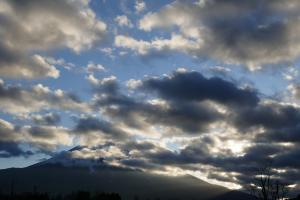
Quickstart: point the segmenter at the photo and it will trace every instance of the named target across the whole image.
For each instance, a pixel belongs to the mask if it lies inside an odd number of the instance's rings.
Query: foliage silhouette
[[[271,163],[267,165],[258,170],[257,173],[254,177],[253,182],[252,182],[248,185],[246,187],[251,195],[255,197],[255,199],[260,200],[280,200],[287,199],[287,197],[289,190],[289,183],[282,182],[281,180],[277,178],[275,172],[276,172],[272,167]]]
[[[34,192],[30,193],[28,192],[24,193],[12,194],[1,194],[0,192],[0,200],[121,200],[121,198],[119,194],[115,193],[97,193],[93,194],[89,192],[85,191],[78,191],[73,193],[65,195],[54,195],[52,196],[47,193],[42,193]]]

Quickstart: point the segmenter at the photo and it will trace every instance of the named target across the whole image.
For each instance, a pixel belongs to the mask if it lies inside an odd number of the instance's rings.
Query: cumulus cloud
[[[152,77],[141,80],[130,80],[127,84],[130,90],[134,90],[135,94],[146,93],[151,96],[149,100],[145,101],[144,99],[136,98],[123,94],[116,78],[110,77],[99,80],[92,76],[90,80],[94,85],[96,93],[93,103],[96,108],[100,108],[104,115],[108,116],[113,120],[118,120],[130,127],[141,129],[150,129],[156,126],[169,130],[172,134],[181,133],[188,134],[186,133],[200,134],[208,130],[213,124],[223,120],[230,113],[225,110],[240,106],[255,106],[259,100],[256,91],[246,88],[239,88],[233,83],[216,77],[208,78],[197,72],[177,71],[169,76],[161,78]]]
[[[6,77],[17,78],[19,77],[31,79],[34,78],[40,78],[47,77],[58,78],[60,74],[60,72],[56,69],[54,65],[50,64],[45,58],[37,54],[30,56],[21,55],[23,54],[17,50],[1,49],[1,46],[0,48],[0,72],[2,77]]]
[[[161,79],[153,78],[144,81],[143,86],[146,89],[156,91],[162,96],[166,98],[171,98],[180,100],[195,101],[212,100],[218,102],[222,104],[235,104],[233,105],[244,104],[255,105],[259,100],[256,92],[250,89],[244,88],[246,89],[239,88],[233,83],[216,77],[206,78],[201,74],[197,72],[181,72],[179,71],[170,76]]]
[[[5,1],[1,2],[0,16],[1,16],[0,24],[1,30],[0,35],[2,39],[0,46],[0,71],[2,76],[9,77],[34,79],[32,78],[50,77],[57,78],[59,74],[58,70],[52,65],[46,62],[44,58],[37,54],[32,54],[34,52],[60,48],[68,48],[78,53],[83,50],[90,48],[103,39],[106,31],[106,24],[96,18],[95,14],[89,7],[89,1],[81,0],[77,0],[73,1],[69,0],[59,1],[40,1],[32,0],[21,3],[18,1]]]
[[[139,128],[153,126],[150,124],[159,124],[165,126],[172,126],[191,132],[203,131],[209,123],[214,121],[222,115],[207,103],[195,103],[189,102],[185,103],[183,102],[179,105],[180,103],[155,100],[148,102],[144,102],[121,93],[119,86],[115,79],[106,78],[97,81],[101,84],[98,84],[95,89],[99,94],[94,99],[94,107],[100,107],[103,112],[113,120],[116,119],[121,121],[129,126]]]
[[[11,142],[12,141],[17,141],[22,139],[22,136],[20,134],[16,134],[14,131],[15,127],[9,122],[2,119],[0,119],[0,127],[1,137],[1,141]]]
[[[59,89],[53,91],[47,87],[40,84],[35,85],[30,88],[23,88],[20,86],[15,86],[7,85],[2,81],[0,84],[0,100],[1,104],[0,107],[2,112],[12,113],[13,114],[17,114],[35,112],[42,110],[52,109],[75,110],[81,111],[84,110],[88,110],[87,105],[83,102],[81,102],[77,96],[71,93],[65,92]]]
[[[217,76],[226,77],[231,71],[231,69],[226,67],[220,66],[212,66],[214,67],[211,67],[207,70],[210,72],[214,75]]]
[[[262,2],[258,0],[249,2],[247,1],[221,1],[223,0],[209,1],[204,0],[201,3],[193,1],[188,2],[180,1],[172,2],[156,12],[148,12],[139,22],[139,28],[145,31],[151,31],[158,28],[162,28],[173,31],[173,27],[178,28],[181,36],[189,39],[193,46],[198,48],[192,49],[187,45],[176,47],[176,50],[201,57],[208,57],[220,60],[226,63],[240,64],[245,65],[252,70],[258,69],[266,64],[275,64],[296,59],[300,53],[298,32],[299,22],[299,15],[297,11],[300,5],[296,0],[282,2],[278,1],[270,1]],[[145,44],[150,42],[143,41]],[[143,51],[137,51],[139,54]]]
[[[269,102],[265,103],[263,102],[258,105],[251,107],[246,107],[240,108],[234,113],[232,117],[234,120],[235,126],[242,129],[252,127],[254,126],[259,127],[263,127],[266,129],[276,129],[280,128],[293,127],[297,125],[299,121],[300,117],[300,111],[297,107],[290,105],[282,105],[276,102]]]
[[[55,66],[59,66],[64,68],[68,70],[70,70],[76,66],[75,64],[70,62],[66,62],[63,58],[56,59],[52,57],[47,57],[45,58],[48,63]]]
[[[116,126],[110,122],[94,117],[85,117],[77,119],[76,128],[75,126],[74,132],[80,134],[88,134],[91,132],[99,134],[99,137],[118,138],[125,138],[127,135],[128,134],[121,129],[120,129]]]
[[[146,3],[144,1],[140,0],[136,0],[135,2],[135,6],[134,6],[137,13],[139,13],[145,10],[146,8]]]
[[[86,74],[86,78],[91,84],[92,97],[86,102],[81,101],[77,95],[59,89],[55,90],[41,84],[21,86],[0,79],[0,110],[6,117],[6,113],[13,115],[0,120],[0,157],[5,158],[21,156],[27,157],[37,153],[52,154],[62,147],[71,147],[81,145],[62,155],[61,159],[91,159],[111,165],[154,172],[160,172],[172,174],[176,171],[195,173],[202,173],[202,177],[225,183],[242,185],[248,182],[262,165],[272,161],[274,170],[280,171],[278,178],[285,180],[291,180],[299,184],[300,164],[299,160],[300,126],[300,109],[298,105],[285,103],[262,95],[254,88],[244,86],[238,82],[225,77],[231,71],[223,65],[209,68],[210,76],[206,76],[202,73],[181,68],[171,73],[156,77],[150,76],[138,79],[120,80],[114,76],[97,78],[96,73],[107,71],[101,64],[90,61],[83,69]],[[240,64],[254,70],[269,64],[276,64],[297,59],[300,53],[299,42],[299,12],[300,4],[297,0],[283,1],[244,1],[220,0],[182,1],[178,0],[165,6],[159,10],[145,14],[138,23],[139,29],[146,32],[161,30],[158,37],[147,39],[139,39],[129,35],[115,35],[114,44],[118,49],[112,47],[100,48],[103,53],[112,57],[115,50],[117,54],[125,55],[123,49],[128,49],[140,55],[147,56],[167,55],[174,52],[181,52],[199,58],[208,58],[228,64]],[[89,49],[104,40],[107,29],[106,24],[100,20],[89,6],[90,0],[30,0],[22,2],[15,0],[2,0],[0,4],[0,71],[1,77],[33,79],[47,77],[57,78],[61,75],[57,67],[74,68],[74,64],[63,59],[46,56],[48,51],[59,49],[68,49],[76,53]],[[285,69],[283,77],[290,82],[287,89],[295,103],[300,99],[300,87],[296,80],[298,72],[294,66]],[[125,15],[120,15],[113,20],[121,27],[133,27],[133,22]],[[69,110],[77,112],[72,124],[68,127],[64,127],[66,114]],[[135,14],[140,15],[146,8],[145,1],[134,1]],[[141,38],[151,38],[151,34]],[[20,116],[26,116],[22,122]]]
[[[95,109],[99,109],[102,115],[117,123],[119,128],[140,133],[143,138],[148,138],[148,144],[144,139],[144,143],[119,143],[118,145],[125,153],[126,157],[120,160],[119,164],[127,167],[153,171],[164,171],[168,173],[175,169],[192,172],[199,169],[202,165],[204,176],[209,180],[215,177],[217,183],[225,183],[235,187],[249,182],[261,166],[272,161],[275,169],[286,169],[299,171],[296,164],[285,162],[284,156],[291,157],[297,155],[298,150],[297,145],[298,141],[300,109],[294,105],[286,104],[264,98],[254,89],[246,87],[241,87],[238,83],[226,80],[219,77],[206,77],[198,72],[183,70],[178,70],[170,74],[159,77],[149,77],[139,80],[129,80],[127,84],[133,95],[122,93],[122,88],[115,77],[109,77],[102,79],[93,78],[92,82],[96,93],[93,102]],[[164,144],[149,138],[153,137],[160,141],[174,136],[182,136],[186,138],[184,143],[175,142],[170,139]],[[279,175],[281,179],[288,180],[289,174],[283,173]],[[175,151],[166,144],[176,146]],[[160,133],[154,137],[155,133]]]
[[[190,39],[178,34],[172,34],[171,38],[169,39],[158,38],[151,41],[137,40],[129,36],[119,35],[118,34],[115,38],[115,46],[123,48],[127,48],[136,52],[139,54],[143,55],[147,55],[159,52],[163,54],[173,51],[184,51],[182,52],[196,51],[198,50],[201,44],[197,43],[195,43],[193,39]]]
[[[26,156],[34,155],[34,153],[41,152],[45,153],[52,154],[55,149],[60,145],[72,145],[73,138],[70,133],[68,129],[62,127],[52,126],[21,126],[15,125],[7,121],[0,119],[0,133],[1,137],[0,142],[0,157]],[[26,148],[21,146],[22,144],[31,146],[30,150],[26,150]]]
[[[104,71],[106,70],[104,66],[100,64],[95,64],[94,62],[90,61],[86,67],[86,69],[87,73],[91,74],[95,72],[99,72]]]
[[[120,15],[118,16],[114,19],[117,24],[122,27],[128,27],[132,28],[133,26],[133,25],[129,18],[125,15]]]
[[[32,115],[32,119],[36,124],[22,126],[14,125],[4,120],[0,121],[0,130],[2,147],[0,143],[0,156],[5,157],[22,155],[27,156],[37,151],[47,153],[53,152],[59,145],[70,146],[78,144],[87,146],[75,149],[70,153],[72,158],[100,160],[111,165],[154,172],[172,173],[177,170],[194,173],[201,171],[203,177],[207,180],[214,179],[219,183],[237,186],[248,183],[262,165],[272,161],[276,170],[287,170],[278,175],[279,179],[286,180],[299,172],[299,163],[296,159],[299,154],[300,107],[290,104],[286,104],[261,96],[258,90],[247,87],[242,87],[240,83],[213,76],[208,77],[198,72],[181,69],[158,77],[148,76],[139,80],[132,79],[126,82],[127,86],[131,93],[126,93],[125,88],[114,75],[99,79],[92,74],[87,77],[91,84],[94,95],[89,105],[95,113],[90,115],[81,115],[75,118],[75,125],[71,128],[57,126],[54,114]],[[46,107],[62,109],[73,108],[72,104],[83,105],[83,103],[61,91],[52,91],[44,86],[38,85],[25,89],[18,86],[8,86],[2,80],[0,90],[4,109],[11,104],[15,105],[15,111],[25,109],[25,102],[27,106],[25,112],[31,109],[31,100],[36,99],[40,111]],[[30,144],[33,148],[28,152],[18,144]],[[68,101],[68,107],[60,103]],[[294,178],[296,184],[300,183]]]
[[[24,150],[20,147],[18,143],[10,142],[6,142],[0,141],[0,158],[8,158],[12,157],[21,156],[27,157],[33,155],[34,153],[29,150]]]
[[[289,90],[292,96],[293,100],[298,101],[299,101],[300,97],[300,85],[296,83],[292,84],[290,84],[287,89]]]
[[[60,115],[59,115],[55,113],[48,113],[44,115],[43,115],[38,114],[31,116],[32,121],[36,124],[43,125],[55,125],[59,123],[61,119],[60,120]]]
[[[69,131],[67,128],[58,126],[23,126],[19,131],[23,134],[24,138],[24,143],[26,143],[32,145],[33,147],[38,149],[38,152],[46,153],[51,154],[60,146],[64,145],[65,146],[71,146],[73,143],[73,136]]]
[[[126,82],[126,86],[131,90],[132,90],[136,89],[142,85],[142,81],[140,80],[131,79]]]

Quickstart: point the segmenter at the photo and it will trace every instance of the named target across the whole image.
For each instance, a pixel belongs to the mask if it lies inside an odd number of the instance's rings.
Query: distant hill
[[[134,196],[138,196],[141,199],[155,199],[160,198],[161,200],[165,199],[198,200],[246,200],[251,199],[249,195],[238,191],[232,191],[223,187],[210,184],[199,179],[189,175],[183,176],[166,176],[142,172],[135,170],[131,170],[103,165],[94,165],[92,170],[83,165],[76,165],[76,161],[73,161],[73,165],[68,165],[59,162],[55,163],[55,159],[50,160],[25,168],[15,168],[0,170],[0,187],[1,191],[9,192],[13,186],[15,192],[24,192],[33,191],[34,188],[40,192],[49,192],[53,194],[68,193],[78,190],[84,190],[94,192],[115,192],[120,194],[123,199],[133,199]]]

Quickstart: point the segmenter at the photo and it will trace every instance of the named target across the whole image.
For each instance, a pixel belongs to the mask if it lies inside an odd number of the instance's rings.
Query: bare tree
[[[255,176],[253,182],[251,183],[246,187],[251,195],[255,197],[256,199],[261,200],[280,200],[287,199],[287,195],[289,191],[289,184],[285,183],[281,181],[275,176],[275,172],[272,168],[270,164],[268,166],[261,168]]]

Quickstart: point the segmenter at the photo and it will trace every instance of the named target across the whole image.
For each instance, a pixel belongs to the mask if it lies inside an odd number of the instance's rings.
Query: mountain
[[[62,161],[63,156],[59,156],[25,168],[13,168],[0,170],[0,190],[9,192],[13,186],[15,192],[24,192],[33,191],[33,187],[40,192],[49,192],[53,194],[69,193],[73,191],[81,190],[85,190],[93,192],[118,192],[122,197],[122,199],[133,199],[134,196],[138,196],[141,199],[158,199],[204,200],[246,200],[251,199],[247,194],[237,191],[232,191],[223,187],[210,184],[199,179],[189,175],[183,176],[170,176],[160,175],[134,170],[127,169],[105,165],[101,160],[91,162],[80,160],[66,160]]]

